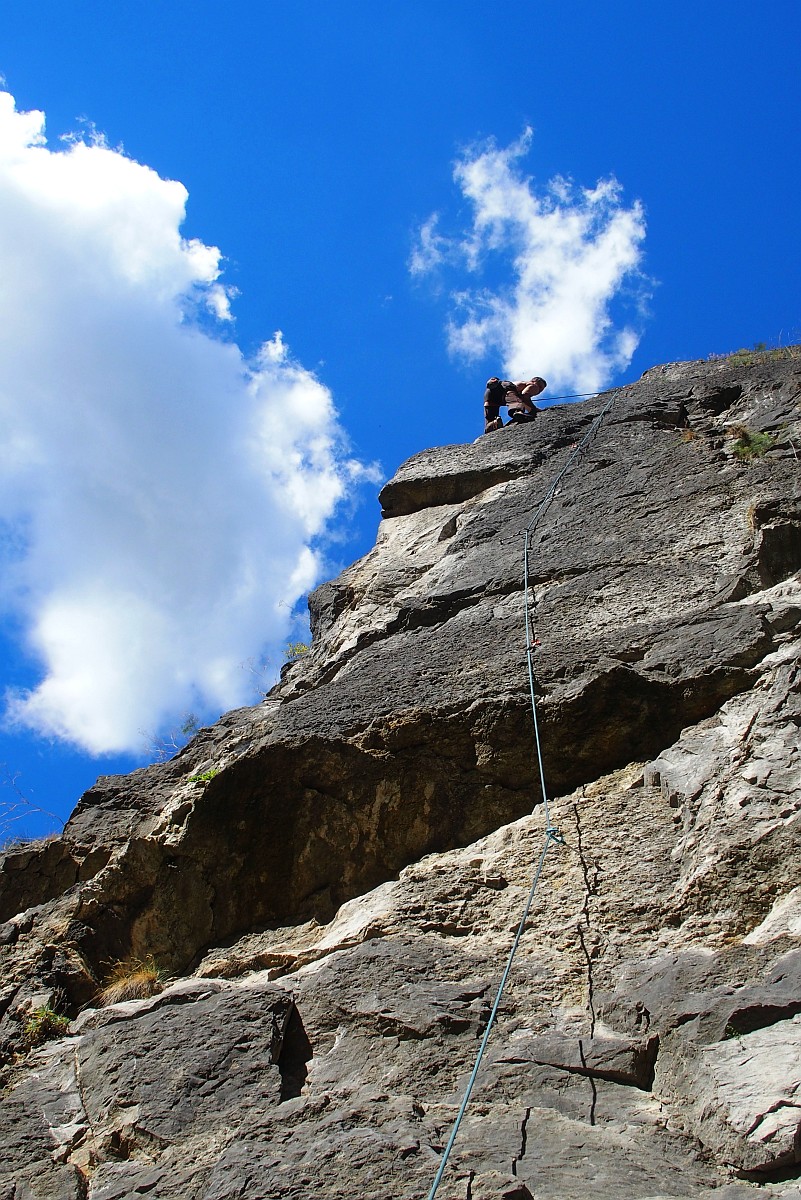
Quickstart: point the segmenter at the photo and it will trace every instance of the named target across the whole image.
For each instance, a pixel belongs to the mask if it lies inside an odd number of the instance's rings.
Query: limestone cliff
[[[533,666],[547,787],[564,844],[550,850],[480,1078],[437,1197],[715,1197],[801,1196],[801,767],[799,760],[801,621],[801,362],[790,354],[667,365],[587,404],[545,410],[535,423],[412,457],[380,493],[383,518],[374,550],[311,596],[313,647],[259,706],[230,713],[167,764],[100,781],[81,799],[60,840],[8,852],[0,862],[0,1034],[6,1065],[0,1200],[310,1198],[427,1196],[471,1067],[543,840],[527,678],[522,571],[523,532],[558,472],[570,464],[532,534],[530,603],[538,641]],[[109,962],[151,954],[174,980],[151,999],[92,1007]],[[73,1019],[68,1036],[22,1054],[24,1014],[49,1001]]]

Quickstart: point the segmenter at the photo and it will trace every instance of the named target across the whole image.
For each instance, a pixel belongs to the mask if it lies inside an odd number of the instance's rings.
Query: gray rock
[[[528,523],[534,681],[551,819],[561,838],[547,843],[541,877],[470,1103],[437,1196],[726,1200],[798,1198],[798,1033],[801,1010],[800,766],[801,484],[794,446],[801,444],[801,364],[767,359],[750,367],[730,361],[668,365],[591,404],[544,411],[536,423],[414,456],[381,491],[384,518],[374,550],[310,597],[314,643],[262,705],[228,714],[168,763],[100,781],[80,802],[61,839],[0,858],[0,1046],[6,1062],[0,1197],[194,1200],[427,1196],[462,1097],[544,844],[542,809],[529,703],[521,564]],[[110,960],[150,954],[178,979],[155,998],[87,1009]],[[24,1021],[45,1002],[75,1017],[68,1037],[25,1054]],[[732,451],[740,427],[771,433],[772,449],[743,462]]]

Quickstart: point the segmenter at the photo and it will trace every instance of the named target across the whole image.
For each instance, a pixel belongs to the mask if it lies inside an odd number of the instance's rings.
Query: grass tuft
[[[709,354],[709,360],[726,360],[737,365],[745,366],[760,365],[778,361],[794,361],[801,360],[801,344],[796,344],[768,348],[764,342],[757,342],[751,349],[745,348],[726,354]]]
[[[41,1045],[50,1040],[65,1036],[68,1030],[70,1022],[67,1017],[57,1013],[50,1005],[43,1005],[33,1010],[25,1021],[23,1029],[23,1038],[25,1045],[29,1048]]]
[[[776,443],[771,435],[753,430],[743,424],[736,424],[728,427],[727,432],[736,439],[733,448],[734,455],[742,461],[747,461],[764,456]]]
[[[144,959],[132,958],[120,961],[112,965],[105,984],[98,993],[96,998],[100,1008],[124,1001],[151,997],[161,991],[163,986],[162,975],[152,956],[148,955]]]

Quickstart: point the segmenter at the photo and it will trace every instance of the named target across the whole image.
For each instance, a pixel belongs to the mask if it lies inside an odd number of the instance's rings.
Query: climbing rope
[[[546,402],[557,400],[585,398],[595,398],[599,393],[589,393],[587,394],[570,394],[555,396],[550,396],[546,398]]]
[[[533,721],[535,754],[537,759],[544,814],[544,840],[531,886],[497,991],[487,1024],[465,1092],[427,1200],[433,1200],[439,1187],[473,1090],[496,1017],[540,879],[548,851],[553,844],[564,844],[564,837],[552,824],[544,770],[537,712],[533,665],[533,658],[537,643],[531,617],[529,573],[529,560],[531,537],[554,497],[561,481],[595,436],[617,394],[613,391],[605,404],[552,482],[545,496],[524,531],[524,601],[526,648],[531,708]]]

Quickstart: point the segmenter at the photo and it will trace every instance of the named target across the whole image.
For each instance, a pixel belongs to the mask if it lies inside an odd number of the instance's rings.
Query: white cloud
[[[348,459],[331,394],[315,376],[292,359],[279,332],[266,344],[256,362],[246,363],[236,345],[203,329],[193,317],[204,306],[219,320],[230,321],[229,292],[220,281],[220,251],[180,235],[187,190],[95,139],[48,149],[42,113],[17,113],[9,93],[0,93],[0,389],[4,466],[0,483],[0,552],[4,555],[0,603],[20,619],[43,674],[33,691],[7,696],[9,718],[18,725],[74,743],[93,753],[140,748],[142,730],[162,727],[188,709],[211,712],[249,701],[253,685],[241,663],[278,649],[291,629],[291,607],[320,576],[321,564],[313,543],[365,469]]]
[[[413,248],[409,266],[412,275],[424,275],[445,260],[448,241],[438,233],[439,214],[434,213],[421,227],[418,234],[417,243]]]
[[[644,211],[638,201],[627,208],[622,203],[620,186],[614,178],[599,181],[593,189],[581,188],[558,176],[541,189],[521,173],[519,161],[530,149],[531,130],[505,150],[492,143],[464,155],[455,165],[454,178],[472,208],[472,223],[461,234],[447,238],[439,232],[437,216],[423,224],[409,266],[413,274],[420,275],[445,265],[457,265],[479,282],[451,293],[452,310],[447,327],[450,352],[471,361],[494,352],[503,360],[497,372],[512,378],[528,378],[533,372],[547,377],[552,390],[596,391],[607,383],[614,373],[629,364],[640,335],[630,324],[618,329],[609,309],[625,284],[631,289],[636,305],[642,306],[645,281],[639,273],[645,229]],[[494,271],[492,281],[481,286],[481,279]]]

